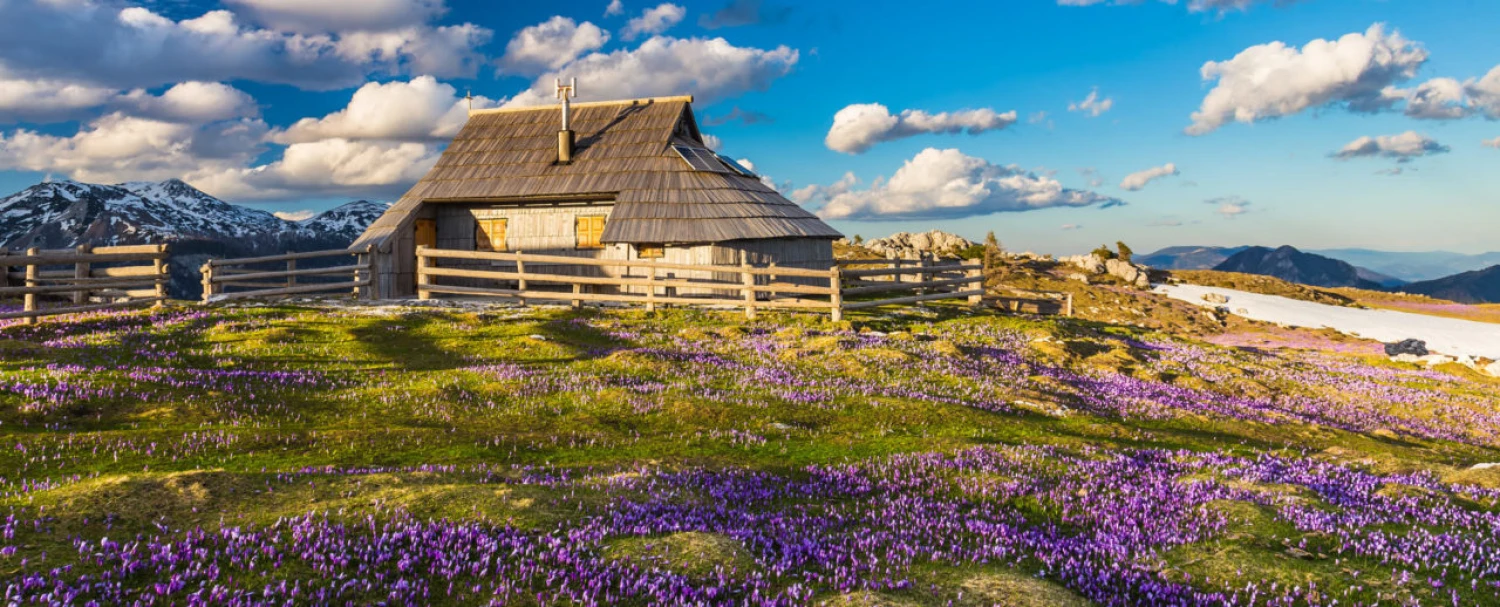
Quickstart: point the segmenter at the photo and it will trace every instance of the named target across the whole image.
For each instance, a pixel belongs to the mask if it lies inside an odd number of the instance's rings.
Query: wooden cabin
[[[384,298],[411,296],[415,291],[416,246],[424,245],[441,249],[503,251],[627,260],[652,259],[675,263],[711,265],[766,264],[823,269],[833,263],[832,244],[841,234],[764,183],[750,171],[706,147],[687,96],[570,104],[565,93],[559,106],[472,110],[465,126],[448,147],[435,167],[355,241],[355,249],[374,244],[379,295]],[[575,266],[555,271],[609,275],[611,267]]]

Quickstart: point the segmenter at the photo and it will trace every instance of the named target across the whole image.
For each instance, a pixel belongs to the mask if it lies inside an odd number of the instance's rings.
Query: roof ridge
[[[617,105],[633,105],[659,103],[680,102],[693,103],[693,95],[681,95],[679,96],[669,96],[603,101],[572,103],[571,107],[576,108],[599,107]],[[556,110],[561,106],[555,105],[512,107],[506,107],[469,110],[469,116],[543,110]]]

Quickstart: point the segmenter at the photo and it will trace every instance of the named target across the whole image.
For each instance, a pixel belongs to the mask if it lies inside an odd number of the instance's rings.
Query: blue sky
[[[991,229],[1011,248],[1070,254],[1123,238],[1139,251],[1174,244],[1254,244],[1477,252],[1500,248],[1493,227],[1500,224],[1500,74],[1500,41],[1500,3],[1462,0],[1204,0],[1117,2],[1107,0],[809,3],[742,0],[647,2],[510,3],[467,0],[249,0],[112,3],[99,0],[13,0],[0,4],[0,191],[13,191],[48,177],[108,182],[181,177],[232,202],[283,212],[317,210],[358,197],[393,199],[425,171],[462,121],[462,95],[471,89],[481,106],[538,102],[555,75],[577,76],[588,99],[694,93],[700,119],[726,155],[751,160],[758,171],[847,233],[877,236],[900,230],[946,229],[977,239]],[[1206,79],[1200,71],[1210,61],[1225,67]],[[1096,90],[1095,104],[1069,111]]]

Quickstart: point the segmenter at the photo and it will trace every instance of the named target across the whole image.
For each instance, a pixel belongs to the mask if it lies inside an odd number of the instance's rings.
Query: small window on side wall
[[[576,223],[576,249],[598,249],[603,247],[601,240],[605,224],[605,215],[592,215],[590,216],[578,216]]]
[[[476,250],[483,251],[508,251],[506,244],[507,219],[477,219],[475,238]]]
[[[638,257],[642,259],[659,259],[665,257],[665,246],[662,244],[637,244]]]

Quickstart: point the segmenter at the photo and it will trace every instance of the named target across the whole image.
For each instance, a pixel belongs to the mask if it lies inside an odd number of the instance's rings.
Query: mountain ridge
[[[1384,286],[1362,277],[1360,269],[1346,262],[1323,256],[1304,252],[1290,246],[1282,246],[1275,249],[1257,246],[1248,248],[1233,255],[1212,269],[1216,271],[1233,272],[1271,276],[1290,282],[1321,287],[1351,287],[1376,290],[1382,290]]]

